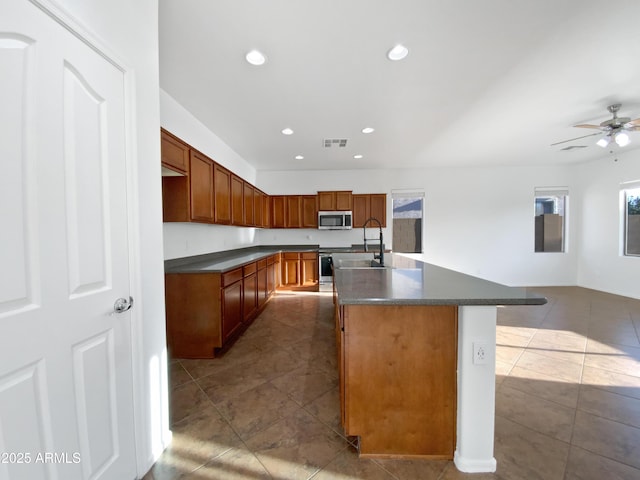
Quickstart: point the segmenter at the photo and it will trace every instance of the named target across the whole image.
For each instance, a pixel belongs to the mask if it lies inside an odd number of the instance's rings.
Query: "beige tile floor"
[[[278,294],[227,354],[215,360],[175,360],[170,361],[172,444],[144,480],[264,479],[304,479],[325,480],[347,479],[446,480],[469,478],[480,480],[495,479],[640,480],[640,301],[575,287],[535,288],[550,300],[544,307],[499,307],[497,345],[495,456],[499,465],[496,474],[462,474],[448,461],[359,460],[355,450],[340,428],[338,390],[331,298],[328,294]]]

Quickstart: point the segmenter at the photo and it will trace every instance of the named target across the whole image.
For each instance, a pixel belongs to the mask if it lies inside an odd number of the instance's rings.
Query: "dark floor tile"
[[[443,473],[452,462],[445,460],[402,459],[376,459],[375,462],[399,480],[410,480],[414,479],[431,480],[440,480]]]
[[[569,451],[569,444],[537,432],[505,418],[497,414],[496,418],[495,447],[495,455],[497,462],[497,474],[504,479],[515,480],[562,480]]]
[[[586,386],[582,386],[580,392],[578,405],[578,409],[599,416],[635,427],[640,429],[640,400],[632,397],[621,395],[604,390]]]
[[[170,422],[172,425],[183,420],[188,417],[208,407],[210,403],[207,397],[195,381],[191,381],[174,388],[170,391]]]
[[[573,446],[570,451],[569,459],[566,470],[565,480],[636,480],[640,479],[640,470],[593,453]]]
[[[306,364],[287,374],[272,380],[272,384],[277,388],[288,395],[294,401],[302,407],[312,402],[322,395],[338,386],[338,379],[313,366]]]
[[[529,370],[516,366],[511,369],[508,376],[501,381],[503,386],[519,390],[526,393],[532,394],[540,398],[563,405],[568,407],[575,408],[577,404],[580,386],[576,383],[554,377],[535,371]]]
[[[253,451],[272,476],[279,479],[306,479],[321,469],[337,456],[339,452],[348,447],[348,442],[301,408],[298,412],[281,420],[277,423],[255,435],[246,442],[247,447]]]
[[[272,478],[254,454],[244,448],[236,448],[232,449],[191,473],[180,478],[180,480],[259,480],[261,479],[268,480]]]
[[[591,386],[623,395],[640,399],[640,377],[634,376],[602,369],[585,366],[583,371],[582,384]]]
[[[229,422],[242,439],[247,439],[276,422],[280,419],[293,413],[299,407],[288,396],[269,383],[264,383],[254,388],[244,392],[217,405],[220,412]]]
[[[538,432],[568,443],[571,438],[575,409],[561,405],[521,391],[502,385],[496,394],[496,412],[501,416]]]
[[[583,449],[633,467],[640,468],[640,428],[633,427],[577,410],[573,437],[571,443]]]
[[[336,480],[355,479],[378,480],[395,480],[401,477],[394,477],[373,460],[363,458],[359,458],[354,449],[348,448],[339,453],[337,457],[311,478],[311,480]],[[435,480],[437,477],[420,476],[422,477],[413,477],[428,480],[432,478]]]
[[[178,360],[174,360],[169,363],[169,382],[170,388],[174,388],[188,382],[192,381],[193,379]]]

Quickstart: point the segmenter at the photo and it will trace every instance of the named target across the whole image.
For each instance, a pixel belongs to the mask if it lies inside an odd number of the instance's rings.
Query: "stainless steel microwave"
[[[318,229],[331,230],[343,230],[352,229],[352,211],[318,211]]]

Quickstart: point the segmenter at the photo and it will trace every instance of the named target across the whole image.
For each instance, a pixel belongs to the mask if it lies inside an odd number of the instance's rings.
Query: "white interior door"
[[[129,297],[129,268],[127,222],[124,72],[96,49],[28,0],[0,0],[0,411],[0,479],[132,479],[136,476],[132,389],[130,311],[112,316],[115,299]]]

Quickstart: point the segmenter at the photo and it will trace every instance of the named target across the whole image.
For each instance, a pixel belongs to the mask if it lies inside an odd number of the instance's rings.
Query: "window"
[[[393,238],[392,243],[393,251],[404,253],[422,253],[422,225],[424,192],[392,192],[393,226]]]
[[[624,207],[624,255],[631,256],[640,256],[640,185],[636,184],[631,188],[623,189]]]
[[[568,189],[556,187],[535,188],[535,229],[534,248],[535,252],[565,252],[565,232],[566,216],[568,200]]]

